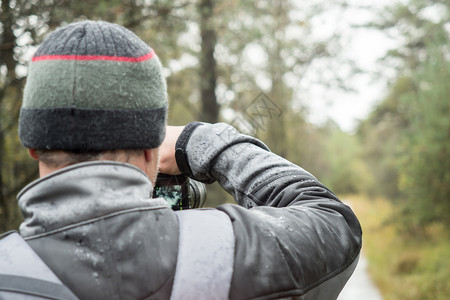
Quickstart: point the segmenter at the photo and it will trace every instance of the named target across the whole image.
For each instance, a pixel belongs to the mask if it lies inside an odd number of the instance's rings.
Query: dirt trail
[[[359,262],[352,276],[349,280],[337,300],[381,300],[383,299],[379,291],[369,276],[367,269],[367,260],[362,254],[359,261]]]

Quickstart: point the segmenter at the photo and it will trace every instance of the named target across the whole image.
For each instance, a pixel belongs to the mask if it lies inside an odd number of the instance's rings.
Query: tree
[[[404,4],[397,4],[391,7],[375,27],[387,30],[395,35],[403,42],[398,48],[388,52],[385,60],[397,67],[397,78],[391,86],[389,95],[377,108],[370,118],[361,125],[361,131],[373,137],[379,132],[377,143],[387,146],[385,150],[378,147],[378,154],[383,154],[379,170],[383,173],[393,175],[399,200],[397,207],[401,208],[402,221],[407,229],[414,233],[421,232],[426,225],[435,222],[448,222],[450,202],[450,179],[448,154],[450,149],[449,136],[450,91],[448,87],[450,68],[448,61],[450,50],[449,26],[450,22],[450,1],[411,0]],[[383,187],[388,186],[393,191],[392,185],[383,183],[383,176],[377,176],[379,186]],[[387,128],[383,134],[383,127]]]
[[[418,68],[413,80],[415,89],[413,93],[406,94],[402,100],[407,108],[406,113],[410,123],[405,133],[402,146],[404,150],[399,158],[400,188],[407,196],[404,211],[410,219],[408,225],[425,225],[437,221],[450,223],[448,217],[450,213],[450,103],[450,89],[448,85],[450,78],[450,63],[445,57],[449,52],[444,53],[439,49],[428,49],[430,56]]]
[[[289,149],[293,147],[293,141],[288,139],[290,128],[286,128],[290,118],[306,117],[298,92],[299,84],[313,62],[326,57],[335,57],[340,50],[335,47],[338,35],[320,39],[316,38],[312,29],[312,20],[336,5],[319,1],[313,4],[290,1],[255,1],[251,2],[239,1],[237,7],[227,6],[229,16],[226,11],[222,14],[227,22],[226,29],[219,30],[217,55],[219,64],[219,78],[218,85],[220,89],[219,102],[228,105],[226,119],[246,131],[264,140],[274,152],[288,158]],[[261,91],[269,101],[261,102]]]
[[[4,230],[17,225],[18,219],[14,204],[15,193],[27,182],[37,175],[37,166],[29,163],[22,163],[24,152],[17,140],[17,122],[21,100],[21,91],[23,87],[26,67],[25,55],[36,42],[36,37],[47,30],[49,25],[48,18],[53,10],[51,5],[60,3],[43,3],[37,2],[40,6],[32,4],[26,1],[9,1],[1,0],[0,26],[1,24],[0,38],[0,166],[0,230]]]
[[[200,63],[199,67],[200,87],[200,95],[202,106],[202,114],[201,119],[207,122],[214,123],[218,121],[219,113],[219,107],[216,96],[216,83],[217,79],[216,66],[216,60],[214,56],[214,52],[217,42],[216,29],[213,22],[215,1],[211,0],[200,0],[198,4],[198,9],[200,16],[201,54],[199,58]]]
[[[385,98],[372,112],[367,119],[361,122],[358,129],[358,135],[365,150],[363,154],[364,159],[370,168],[375,184],[367,186],[367,190],[365,192],[372,196],[382,196],[387,197],[393,201],[399,200],[402,194],[399,185],[399,175],[398,164],[399,154],[403,151],[401,141],[404,132],[409,125],[409,121],[404,112],[405,108],[400,99],[405,93],[409,93],[413,88],[413,84],[410,77],[399,77],[395,83],[390,88],[389,94]]]

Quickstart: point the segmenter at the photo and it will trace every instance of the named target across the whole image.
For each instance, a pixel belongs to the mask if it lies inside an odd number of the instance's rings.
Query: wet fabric
[[[49,268],[31,248],[17,232],[13,231],[0,236],[0,299],[47,299],[74,300],[78,299],[71,291],[67,289]]]
[[[229,299],[274,299],[293,296],[299,299],[336,299],[357,264],[361,245],[361,228],[354,213],[312,175],[296,165],[272,153],[258,140],[239,133],[229,125],[196,123],[187,127],[180,138],[183,142],[177,150],[183,158],[193,179],[209,182],[216,181],[236,199],[236,204],[224,204],[201,213],[214,215],[220,210],[230,221],[234,235],[234,244],[231,281],[228,295]],[[29,185],[19,195],[19,204],[25,218],[20,230],[29,244],[64,283],[81,299],[169,299],[174,285],[179,252],[180,233],[178,218],[162,199],[151,199],[152,186],[145,173],[130,165],[112,162],[91,162],[76,165],[58,171]],[[202,233],[212,223],[204,221],[192,230]],[[194,267],[184,278],[194,277]],[[223,237],[222,231],[217,231],[217,238]]]

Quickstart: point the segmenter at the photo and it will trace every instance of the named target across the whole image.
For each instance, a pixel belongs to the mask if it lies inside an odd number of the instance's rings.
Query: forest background
[[[264,141],[271,150],[308,170],[354,207],[362,222],[364,233],[364,249],[369,259],[371,273],[386,299],[447,299],[449,295],[450,251],[449,233],[450,215],[450,0],[397,0],[377,9],[362,1],[324,1],[162,0],[106,0],[86,1],[64,0],[1,0],[0,17],[0,232],[18,228],[22,218],[17,208],[16,195],[27,184],[38,177],[37,163],[29,158],[17,137],[17,121],[29,62],[35,48],[49,32],[61,25],[84,19],[98,19],[118,23],[133,31],[155,49],[162,62],[167,80],[170,105],[169,124],[182,125],[194,120],[210,122],[225,121]],[[314,123],[310,108],[318,100],[311,96],[312,86],[349,92],[355,87],[350,84],[360,74],[368,74],[372,80],[384,82],[380,97],[370,113],[350,130],[342,130],[333,119]],[[344,55],[348,41],[338,27],[329,34],[318,34],[327,15],[350,11],[373,15],[366,22],[353,24],[353,29],[364,28],[380,32],[396,43],[378,62],[379,68],[369,71],[352,58]],[[208,206],[219,205],[213,199],[231,200],[215,184],[208,188]],[[334,99],[328,99],[326,103],[331,106]]]

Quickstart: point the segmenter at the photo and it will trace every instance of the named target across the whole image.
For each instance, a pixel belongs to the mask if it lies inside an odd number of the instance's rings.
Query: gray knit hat
[[[161,72],[161,65],[154,51],[134,34],[130,31],[118,25],[100,21],[86,21],[68,25],[57,30],[48,36],[40,46],[32,59],[24,92],[24,97],[19,120],[19,136],[23,145],[28,148],[62,150],[86,150],[145,149],[159,147],[164,137],[167,112],[167,97],[166,84]]]

